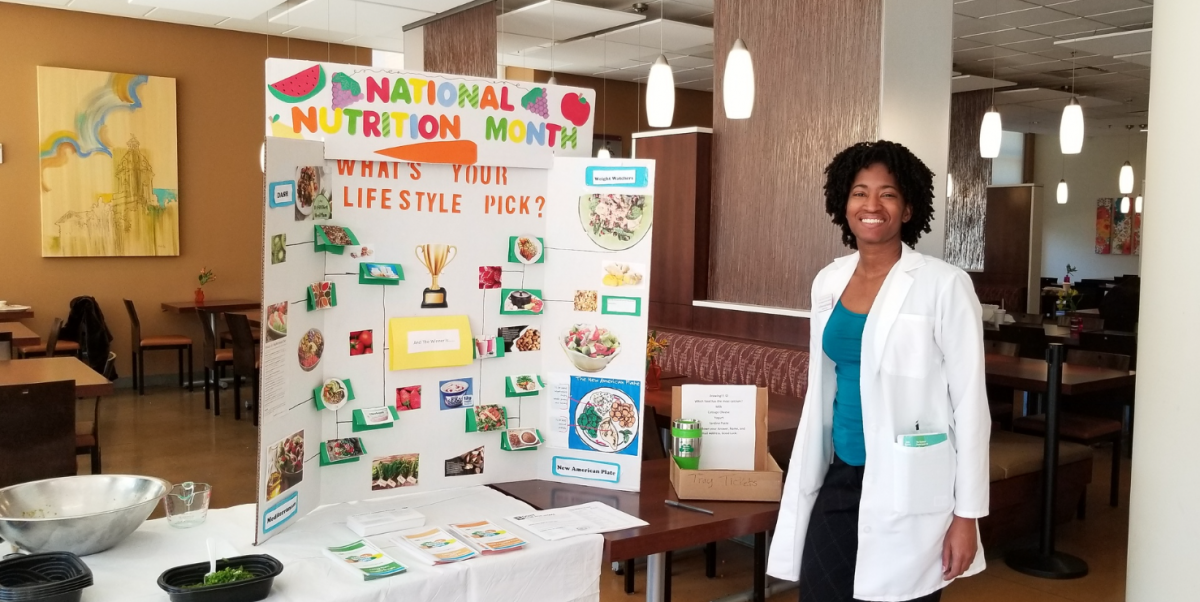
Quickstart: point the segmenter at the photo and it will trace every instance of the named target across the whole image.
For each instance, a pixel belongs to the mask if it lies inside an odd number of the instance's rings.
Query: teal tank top
[[[822,343],[824,353],[835,363],[836,391],[833,409],[832,434],[834,452],[847,464],[853,466],[865,466],[866,457],[860,385],[860,373],[863,332],[867,315],[852,312],[845,308],[839,299],[824,329]]]

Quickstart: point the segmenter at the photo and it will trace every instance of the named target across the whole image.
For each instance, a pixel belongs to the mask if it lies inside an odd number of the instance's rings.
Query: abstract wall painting
[[[1095,254],[1132,255],[1139,254],[1141,239],[1141,215],[1133,211],[1126,213],[1120,212],[1121,198],[1103,198],[1097,200]]]
[[[179,256],[179,187],[175,79],[161,77],[47,67],[38,67],[42,257]]]

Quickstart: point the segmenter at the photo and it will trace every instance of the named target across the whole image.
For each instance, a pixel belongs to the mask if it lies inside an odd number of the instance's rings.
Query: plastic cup
[[[190,528],[201,524],[205,521],[211,497],[211,485],[203,483],[186,482],[181,484],[175,484],[164,498],[164,504],[168,522],[172,526],[178,528]]]

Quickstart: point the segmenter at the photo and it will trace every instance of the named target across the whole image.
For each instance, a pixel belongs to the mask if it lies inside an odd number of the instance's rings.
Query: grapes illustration
[[[359,84],[346,74],[339,72],[334,74],[332,88],[332,107],[335,109],[348,107],[355,102],[364,98]]]
[[[538,87],[532,89],[521,98],[521,106],[533,113],[545,119],[549,119],[548,100],[548,94],[544,88]]]

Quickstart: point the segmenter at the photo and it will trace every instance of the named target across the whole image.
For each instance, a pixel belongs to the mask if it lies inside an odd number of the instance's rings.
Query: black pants
[[[853,596],[853,589],[858,541],[857,533],[864,467],[849,466],[834,454],[835,458],[825,478],[813,509],[802,553],[799,587],[800,602],[859,602]],[[916,599],[911,602],[939,602],[941,590]]]

